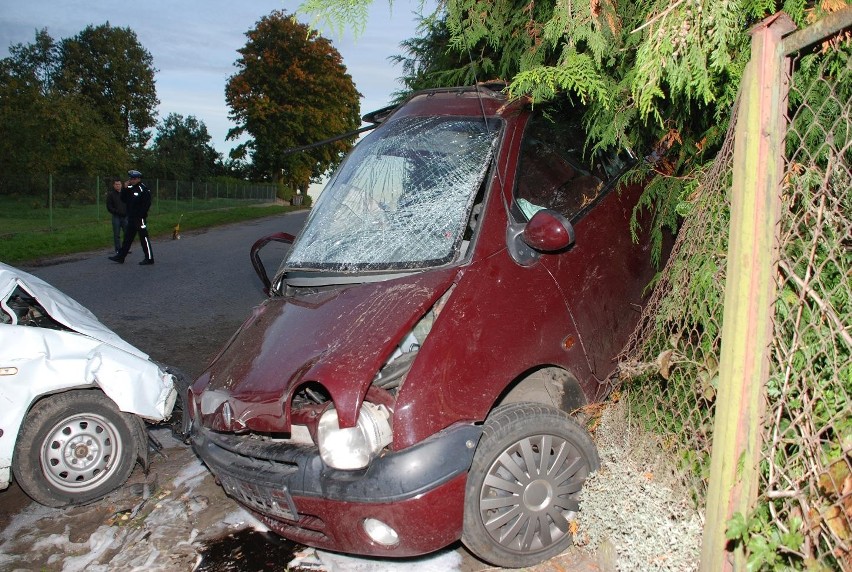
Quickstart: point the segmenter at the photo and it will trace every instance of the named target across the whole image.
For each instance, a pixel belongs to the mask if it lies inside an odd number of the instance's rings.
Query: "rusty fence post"
[[[715,420],[700,569],[705,572],[746,569],[742,549],[732,556],[726,550],[726,522],[736,513],[748,514],[757,494],[759,456],[761,448],[761,415],[764,389],[769,372],[768,350],[771,338],[771,315],[774,292],[773,272],[777,249],[776,230],[780,207],[779,188],[783,167],[784,111],[786,103],[787,77],[783,66],[784,58],[780,48],[782,37],[796,28],[787,14],[779,13],[753,27],[751,57],[741,84],[741,103],[735,134],[730,233]]]

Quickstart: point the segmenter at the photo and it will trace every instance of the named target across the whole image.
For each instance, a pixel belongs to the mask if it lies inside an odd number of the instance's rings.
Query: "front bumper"
[[[414,556],[442,548],[461,537],[466,478],[482,427],[470,424],[457,424],[406,450],[385,454],[360,471],[332,470],[322,463],[316,447],[214,432],[196,425],[192,429],[192,446],[217,478],[227,493],[260,517],[266,525],[286,538],[312,546],[336,551],[373,556]],[[392,547],[373,542],[364,531],[362,524],[366,518],[378,519],[393,528],[399,536],[399,542]]]

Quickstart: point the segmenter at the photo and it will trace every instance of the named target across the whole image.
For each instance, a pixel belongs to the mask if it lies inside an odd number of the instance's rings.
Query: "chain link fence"
[[[644,429],[659,435],[659,446],[675,460],[677,468],[697,501],[703,499],[706,492],[712,439],[715,393],[721,337],[725,274],[730,208],[729,194],[733,151],[733,135],[730,131],[712,169],[705,176],[692,198],[692,208],[679,232],[668,262],[657,283],[640,321],[619,361],[619,377],[632,410]]]
[[[852,170],[852,66],[848,23],[844,33],[832,41],[792,54],[786,121],[784,175],[781,187],[781,208],[771,346],[765,350],[771,372],[764,393],[758,499],[749,515],[744,515],[746,535],[758,540],[744,547],[752,569],[781,567],[852,570]],[[634,417],[670,456],[698,506],[704,506],[707,497],[717,395],[731,207],[735,112],[725,144],[690,201],[692,207],[641,321],[620,359],[620,381]]]
[[[72,177],[68,178],[49,175],[31,175],[11,176],[7,175],[2,178],[0,189],[0,236],[23,232],[41,232],[110,220],[105,204],[107,193],[112,191],[112,177],[93,176],[89,178]],[[155,215],[163,213],[184,213],[254,204],[275,202],[276,198],[276,186],[268,183],[199,182],[177,181],[158,179],[143,179],[144,183],[151,189],[153,198],[151,213]]]
[[[771,520],[782,531],[800,532],[803,542],[797,552],[803,557],[852,571],[852,57],[828,44],[825,53],[794,57],[790,84],[784,180],[782,186],[782,204],[773,341],[770,353],[771,371],[767,389],[768,404],[764,420],[763,455],[759,505],[765,506]]]

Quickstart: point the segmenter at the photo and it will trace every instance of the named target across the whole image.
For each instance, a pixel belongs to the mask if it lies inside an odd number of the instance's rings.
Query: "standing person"
[[[150,265],[154,263],[147,225],[147,215],[152,202],[150,189],[141,182],[142,174],[136,170],[128,171],[129,178],[122,192],[122,197],[125,203],[127,210],[128,226],[121,249],[114,256],[110,256],[109,259],[122,264],[130,250],[134,237],[138,232],[145,258],[138,264],[143,265]]]
[[[108,191],[106,202],[106,207],[108,211],[112,216],[112,223],[114,243],[114,253],[118,254],[122,244],[122,237],[126,237],[127,233],[127,217],[126,206],[121,197],[121,193],[123,186],[122,181],[118,178],[114,178],[112,184],[112,191]]]

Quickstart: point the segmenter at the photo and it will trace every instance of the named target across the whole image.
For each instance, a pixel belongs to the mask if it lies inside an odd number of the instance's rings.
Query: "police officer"
[[[127,208],[128,226],[121,249],[113,256],[108,257],[112,261],[123,263],[129,251],[135,236],[138,232],[140,241],[145,257],[139,264],[144,265],[150,265],[154,263],[147,225],[147,216],[152,201],[150,189],[141,182],[142,174],[135,169],[128,171],[129,179],[122,190],[121,197]]]

